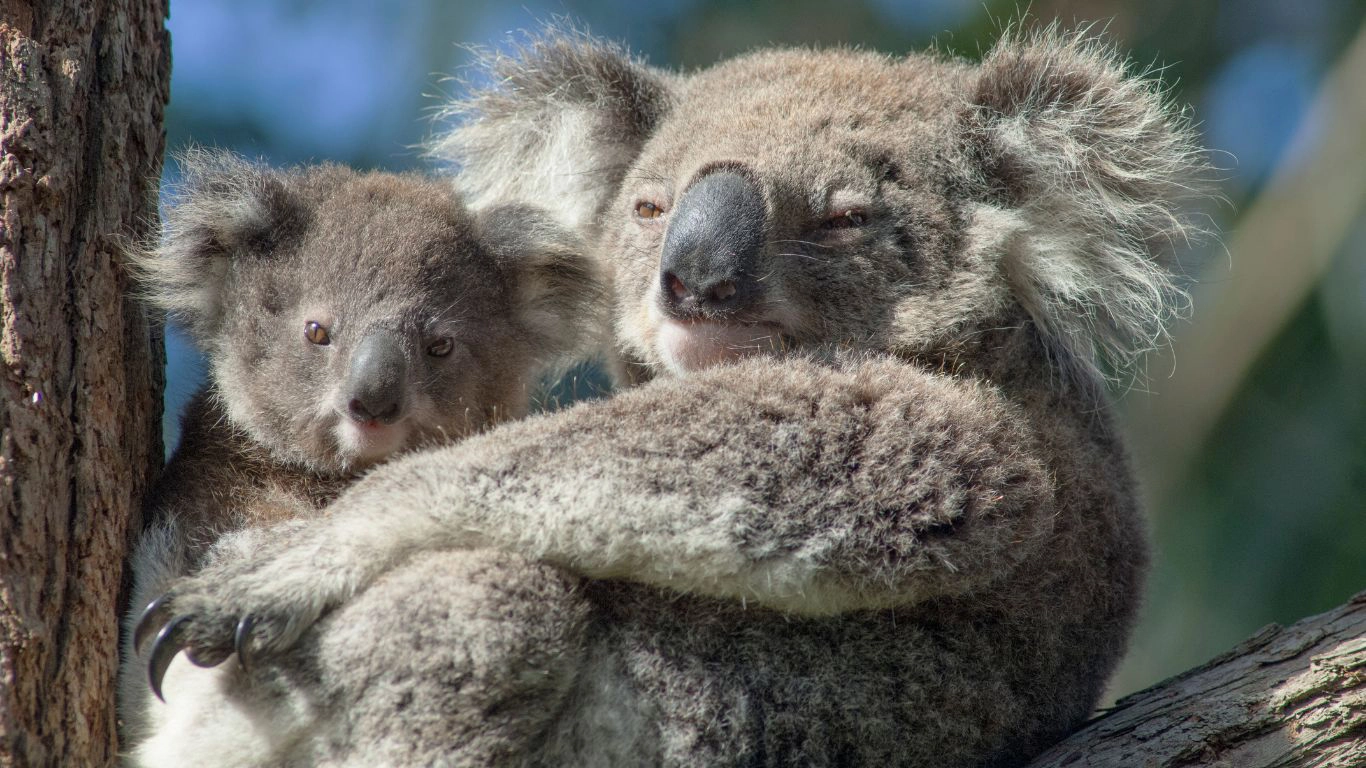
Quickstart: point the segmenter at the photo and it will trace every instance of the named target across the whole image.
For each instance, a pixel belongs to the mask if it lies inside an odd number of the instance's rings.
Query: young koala
[[[139,611],[177,577],[196,572],[206,563],[251,550],[267,525],[287,520],[313,526],[316,513],[364,471],[402,451],[446,443],[526,413],[536,379],[588,347],[601,285],[573,235],[524,205],[470,213],[448,183],[388,173],[362,174],[333,164],[278,172],[221,152],[193,151],[181,158],[185,180],[166,212],[160,241],[132,256],[149,302],[184,325],[208,360],[208,381],[184,414],[182,440],[147,502],[147,521],[133,558],[133,609]],[[125,744],[142,742],[151,729],[145,655],[139,654],[130,631],[125,637],[121,689]],[[161,659],[152,677],[155,696],[170,659]]]
[[[293,675],[276,700],[348,702],[290,733],[200,723],[179,736],[233,739],[239,764],[735,765],[913,766],[955,768],[1020,765],[1088,717],[1123,651],[1139,600],[1147,552],[1137,488],[1108,404],[1102,371],[1123,369],[1163,336],[1163,323],[1180,303],[1168,248],[1193,233],[1180,210],[1203,166],[1188,124],[1154,83],[1132,76],[1106,46],[1052,30],[1007,36],[981,62],[845,50],[762,50],[690,74],[661,73],[594,39],[553,34],[492,62],[487,87],[456,107],[466,120],[439,148],[463,164],[457,183],[479,204],[508,199],[543,204],[594,240],[593,255],[612,272],[616,347],[649,381],[612,398],[505,425],[455,445],[390,462],[346,490],[316,526],[280,533],[257,551],[174,585],[145,624],[178,628],[154,653],[222,657],[238,646],[276,675]],[[285,723],[276,705],[229,692],[257,722]],[[393,607],[430,594],[419,617],[402,620]]]

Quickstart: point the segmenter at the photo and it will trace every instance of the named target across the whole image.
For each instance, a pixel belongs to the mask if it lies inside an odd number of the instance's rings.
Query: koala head
[[[1113,53],[1096,42],[1051,30],[1007,36],[979,64],[925,53],[900,58],[853,50],[780,50],[755,52],[686,76],[651,69],[615,47],[572,33],[554,34],[488,60],[494,84],[451,108],[463,122],[432,151],[463,165],[459,184],[473,200],[516,199],[551,204],[558,218],[596,241],[595,253],[614,275],[616,338],[628,356],[654,369],[680,373],[747,354],[836,347],[916,356],[949,350],[989,328],[1029,327],[1068,371],[1094,381],[1106,369],[1121,369],[1162,338],[1164,323],[1182,296],[1173,281],[1165,246],[1192,233],[1179,210],[1202,166],[1186,122],[1151,81],[1130,76]]]
[[[185,326],[208,360],[211,391],[233,424],[279,459],[325,473],[354,471],[421,442],[461,436],[499,419],[525,413],[533,379],[586,344],[601,285],[575,236],[529,207],[512,205],[470,213],[449,185],[412,176],[356,172],[334,165],[276,172],[225,153],[193,151],[183,157],[184,181],[165,211],[161,239],[134,256],[133,263],[149,300]]]

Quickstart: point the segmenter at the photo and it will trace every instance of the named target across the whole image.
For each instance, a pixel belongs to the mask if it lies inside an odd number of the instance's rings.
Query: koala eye
[[[444,357],[450,354],[453,348],[453,340],[449,337],[442,337],[427,346],[426,351],[428,355],[435,357]]]
[[[328,345],[330,342],[330,336],[328,330],[323,326],[315,321],[308,321],[305,325],[304,335],[307,340],[316,345]]]
[[[661,217],[664,213],[664,209],[654,203],[646,201],[636,203],[635,210],[637,217],[644,219],[655,219]]]
[[[867,220],[867,216],[864,211],[856,209],[850,209],[838,215],[830,217],[822,223],[821,227],[828,230],[853,228],[862,226]]]

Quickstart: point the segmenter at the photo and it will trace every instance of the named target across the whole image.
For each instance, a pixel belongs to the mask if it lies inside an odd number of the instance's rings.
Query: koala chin
[[[407,443],[410,432],[407,426],[401,422],[396,424],[385,424],[376,420],[357,421],[353,419],[338,418],[336,422],[335,435],[340,454],[347,457],[349,465],[355,467],[366,467],[380,461],[399,450]]]
[[[751,355],[782,352],[782,340],[780,327],[770,324],[733,324],[702,320],[681,321],[661,316],[654,328],[658,355],[664,366],[672,373],[678,375]]]
[[[182,442],[147,501],[145,527],[133,557],[134,616],[174,578],[254,547],[269,523],[307,524],[361,472],[407,450],[452,442],[526,413],[536,380],[587,351],[598,322],[601,285],[577,238],[527,206],[504,206],[471,213],[445,181],[379,173],[362,174],[334,165],[276,171],[221,152],[191,151],[180,159],[184,178],[165,214],[161,239],[130,255],[147,302],[184,325],[208,360],[208,382],[184,414]],[[157,687],[171,658],[150,660],[125,632],[121,706],[126,744],[144,744],[168,715],[148,692],[146,664],[158,666]],[[196,686],[173,673],[167,687],[183,701]]]
[[[1107,394],[1105,375],[1130,369],[1184,304],[1169,246],[1197,234],[1182,210],[1204,168],[1191,126],[1157,83],[1133,75],[1111,49],[1096,40],[1048,29],[1008,34],[979,62],[928,53],[894,56],[854,50],[761,50],[685,74],[655,69],[616,47],[575,33],[551,33],[489,58],[483,87],[451,107],[463,120],[434,149],[461,166],[452,180],[472,206],[536,204],[590,242],[589,254],[609,276],[612,341],[634,385],[607,398],[508,423],[448,446],[389,460],[343,491],[314,525],[271,530],[262,546],[174,584],[151,625],[168,627],[161,655],[182,650],[208,664],[244,651],[253,664],[218,701],[242,716],[182,725],[179,738],[234,738],[253,765],[848,766],[978,768],[1022,765],[1089,717],[1122,654],[1139,605],[1148,552],[1138,487]]]

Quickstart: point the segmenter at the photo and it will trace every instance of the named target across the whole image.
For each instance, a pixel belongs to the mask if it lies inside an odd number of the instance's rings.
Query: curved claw
[[[161,629],[152,645],[148,667],[150,688],[159,700],[165,701],[161,686],[166,672],[174,658],[184,646],[188,628],[185,623],[193,619],[193,616],[176,616]]]
[[[249,672],[251,666],[247,647],[253,630],[257,622],[257,617],[252,614],[247,614],[241,618],[237,625],[234,637],[234,648],[243,671]]]
[[[168,605],[170,594],[163,594],[149,603],[142,613],[135,628],[133,638],[134,650],[140,654],[147,640],[157,633],[172,617],[172,612]]]

